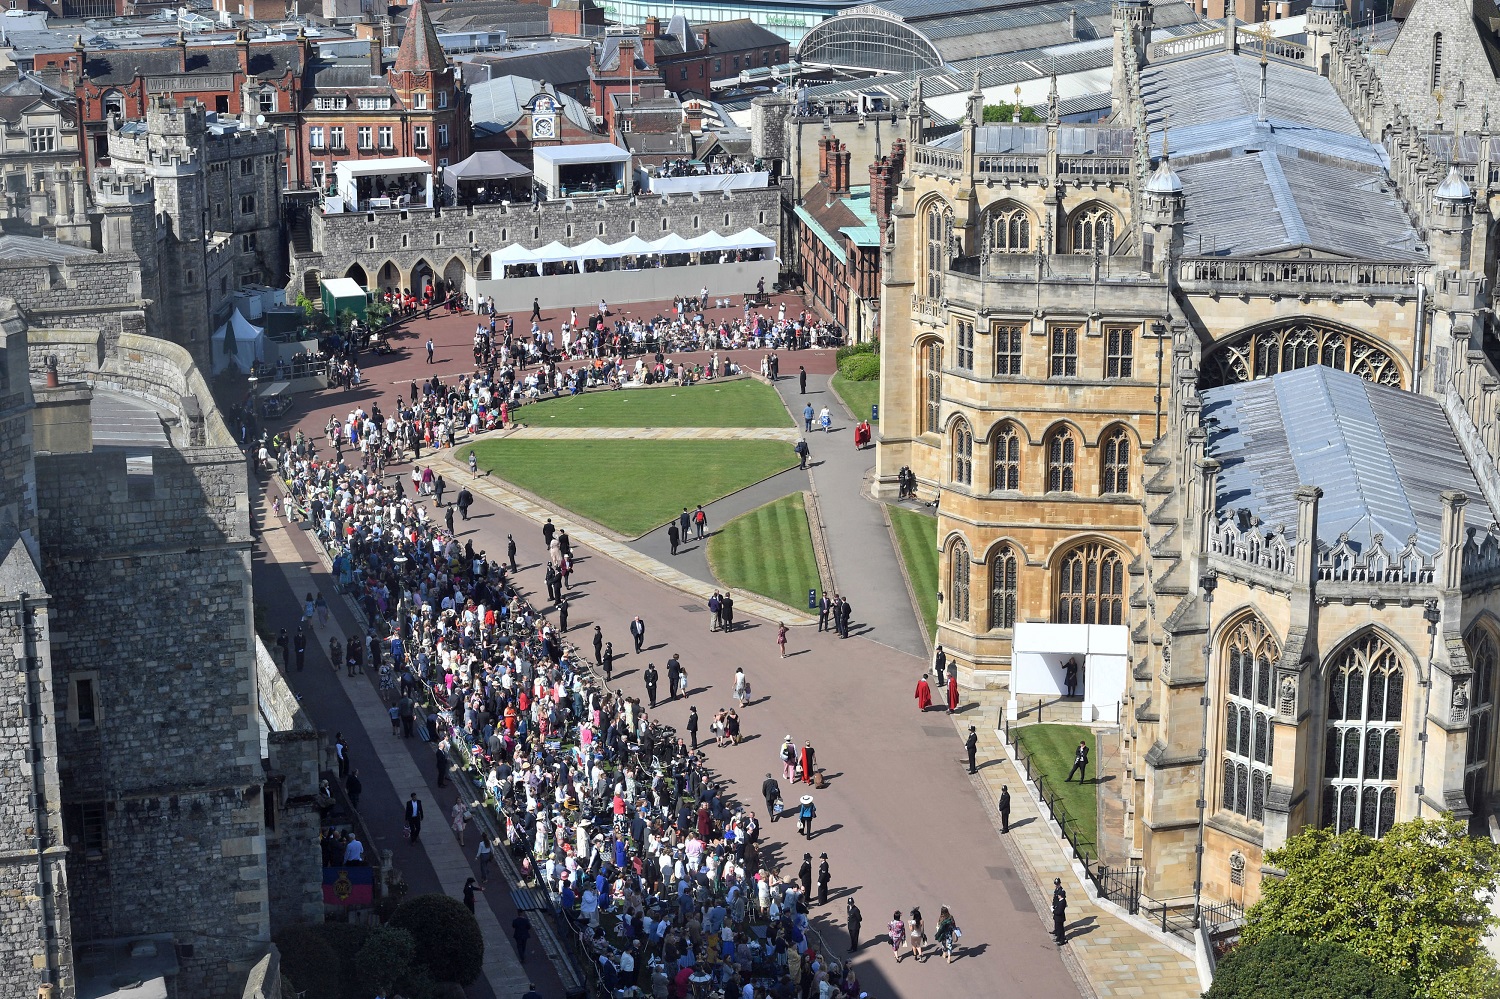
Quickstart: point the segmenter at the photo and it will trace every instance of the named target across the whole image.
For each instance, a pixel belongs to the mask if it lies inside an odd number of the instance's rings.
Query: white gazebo
[[[533,149],[534,178],[549,199],[578,195],[629,193],[632,182],[631,152],[611,143],[586,143],[571,145],[537,147]]]
[[[335,191],[324,196],[324,211],[330,213],[433,207],[434,192],[432,167],[425,161],[416,157],[393,157],[336,163],[334,170]]]

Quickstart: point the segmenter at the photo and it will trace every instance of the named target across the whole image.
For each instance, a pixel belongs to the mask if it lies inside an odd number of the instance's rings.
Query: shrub
[[[1331,943],[1308,943],[1293,936],[1278,934],[1253,943],[1242,943],[1231,951],[1218,965],[1212,986],[1205,994],[1205,999],[1262,999],[1273,996],[1277,999],[1411,999],[1412,993],[1407,983],[1350,949]]]
[[[438,894],[414,896],[397,907],[388,925],[409,931],[416,945],[417,961],[429,970],[433,979],[440,982],[450,981],[468,985],[477,978],[482,967],[484,942],[474,915],[457,899]]]
[[[340,999],[340,980],[338,959],[334,951],[315,927],[307,925],[293,925],[285,928],[273,938],[281,956],[281,970],[284,977],[292,983],[297,991],[305,993],[307,999]]]
[[[387,995],[397,990],[410,991],[409,983],[416,961],[416,942],[409,931],[387,925],[373,930],[355,958],[355,978],[362,995]]]
[[[839,364],[839,370],[843,377],[852,381],[873,381],[878,380],[880,371],[880,363],[878,355],[862,354],[852,356]]]
[[[836,362],[840,364],[848,358],[860,355],[878,355],[878,343],[873,340],[843,345],[836,350]]]
[[[313,927],[336,955],[342,986],[342,999],[366,999],[366,995],[356,982],[356,956],[371,934],[371,927],[345,922],[324,922]]]

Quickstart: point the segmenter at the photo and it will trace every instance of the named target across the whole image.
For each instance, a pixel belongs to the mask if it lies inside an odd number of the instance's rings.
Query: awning
[[[607,163],[629,162],[632,154],[627,150],[611,143],[585,143],[550,147],[538,147],[533,150],[533,159],[559,165],[586,163]]]
[[[651,252],[661,254],[694,252],[694,248],[687,240],[675,233],[669,233],[651,244]]]
[[[613,257],[619,255],[616,246],[605,242],[596,236],[585,243],[573,248],[573,253],[577,259],[588,259]]]
[[[531,171],[502,152],[493,150],[476,152],[458,164],[443,168],[443,178],[445,187],[454,188],[458,181],[500,180],[531,175]]]
[[[569,261],[578,259],[578,255],[575,250],[564,245],[556,240],[543,247],[530,251],[530,259],[537,263],[543,263]]]
[[[335,170],[349,176],[404,174],[422,174],[431,172],[431,166],[425,161],[416,157],[394,157],[367,160],[338,162]]]

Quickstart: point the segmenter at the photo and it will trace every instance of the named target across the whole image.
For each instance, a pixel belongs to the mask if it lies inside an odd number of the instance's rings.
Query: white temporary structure
[[[400,204],[400,196],[394,198],[378,193],[395,180],[382,183],[380,178],[414,178],[418,186],[418,195],[410,200],[409,207],[431,208],[433,204],[433,170],[426,161],[416,157],[390,157],[336,163],[334,168],[335,194],[324,198],[325,211],[330,213],[406,207]]]
[[[772,258],[776,241],[750,228],[739,233],[725,236],[711,231],[688,240],[675,233],[669,233],[654,241],[647,241],[634,234],[612,245],[596,237],[578,246],[568,247],[557,241],[531,250],[514,242],[490,254],[492,272],[498,280],[504,277],[504,267],[526,264],[538,265],[570,261],[605,260],[652,255],[708,254],[755,251],[755,260]],[[699,263],[728,262],[706,258]]]
[[[632,154],[620,146],[602,142],[569,145],[536,147],[532,150],[535,180],[541,185],[549,199],[573,194],[614,193],[617,187],[623,194],[630,183]],[[583,180],[608,177],[608,183],[591,192],[583,188]]]
[[[1125,626],[1028,623],[1017,623],[1013,633],[1010,689],[1011,695],[1007,705],[1007,718],[1017,720],[1019,708],[1018,695],[1061,696],[1065,694],[1065,672],[1069,660],[1076,661],[1080,671],[1081,721],[1118,723],[1120,706],[1125,688],[1128,659],[1128,630]]]
[[[256,362],[265,359],[266,337],[262,328],[254,326],[238,309],[232,309],[228,321],[212,335],[212,373],[216,375],[232,367],[248,375]]]

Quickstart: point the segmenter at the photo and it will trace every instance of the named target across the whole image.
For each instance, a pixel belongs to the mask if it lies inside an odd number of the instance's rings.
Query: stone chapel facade
[[[894,497],[898,470],[911,467],[924,497],[939,499],[940,642],[972,677],[1008,670],[1016,622],[1116,624],[1129,628],[1131,663],[1121,713],[1126,773],[1124,838],[1153,898],[1257,899],[1264,853],[1307,825],[1360,828],[1374,835],[1413,815],[1482,810],[1495,782],[1495,663],[1500,644],[1500,484],[1497,380],[1487,311],[1493,268],[1489,141],[1418,128],[1390,103],[1330,0],[1310,10],[1307,46],[1254,34],[1237,24],[1149,45],[1150,6],[1116,0],[1115,116],[1103,125],[1062,125],[1054,96],[1046,124],[984,125],[977,87],[958,132],[926,143],[920,89],[908,112],[901,186],[883,242],[881,429],[875,491]]]

